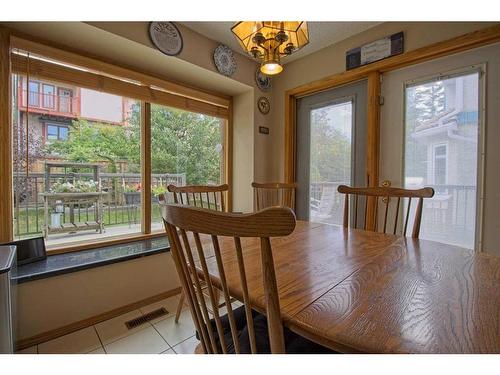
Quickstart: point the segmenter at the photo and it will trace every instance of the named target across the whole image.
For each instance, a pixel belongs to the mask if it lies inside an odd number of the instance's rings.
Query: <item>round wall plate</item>
[[[256,71],[255,76],[256,83],[260,90],[266,92],[270,90],[271,88],[271,78],[260,71],[260,67],[258,67]]]
[[[260,97],[259,97],[257,102],[258,108],[261,113],[265,115],[269,113],[270,109],[270,103],[268,99],[266,97],[262,96]]]
[[[235,73],[237,66],[236,61],[234,57],[233,52],[230,48],[224,45],[219,45],[214,52],[214,62],[218,71],[222,74],[227,76],[231,76]]]
[[[162,52],[167,55],[171,56],[175,56],[179,54],[182,50],[183,46],[183,40],[181,34],[175,24],[171,22],[151,22],[150,24],[149,31],[150,37],[154,45]]]

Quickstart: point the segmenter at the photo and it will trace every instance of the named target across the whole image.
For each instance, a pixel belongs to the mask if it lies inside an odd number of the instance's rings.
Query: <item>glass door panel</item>
[[[311,135],[310,156],[310,196],[309,215],[310,221],[341,225],[343,216],[343,198],[336,192],[339,185],[351,185],[352,161],[353,102],[350,98],[349,100],[343,101],[314,109],[310,112]]]
[[[354,186],[366,186],[366,119],[367,97],[367,81],[362,81],[347,85],[299,99],[297,103],[297,162],[296,173],[297,179],[296,214],[298,219],[337,225],[342,225],[344,196],[337,191],[338,186],[342,184]],[[358,216],[363,217],[364,213],[358,212]]]
[[[406,188],[416,188],[428,186],[435,188],[435,197],[425,202],[420,237],[470,248],[474,248],[475,238],[478,165],[479,113],[479,72],[475,72],[405,86],[405,142],[404,165],[404,184]]]

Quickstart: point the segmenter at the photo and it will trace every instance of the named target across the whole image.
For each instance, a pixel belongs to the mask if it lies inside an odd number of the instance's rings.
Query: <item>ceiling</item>
[[[309,36],[310,43],[302,49],[283,59],[283,64],[293,61],[331,45],[380,24],[382,22],[308,22]],[[230,29],[236,22],[180,22],[185,26],[209,38],[229,46],[232,50],[242,54],[244,53]]]

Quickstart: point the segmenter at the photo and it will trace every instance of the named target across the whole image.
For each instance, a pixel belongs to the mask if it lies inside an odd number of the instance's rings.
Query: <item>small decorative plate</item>
[[[261,113],[265,115],[269,113],[270,109],[270,103],[268,99],[266,97],[262,96],[260,97],[259,97],[257,102],[258,108]]]
[[[149,30],[151,40],[156,47],[162,52],[167,55],[171,56],[175,56],[179,54],[182,50],[183,46],[183,40],[181,35],[179,31],[175,25],[171,22],[151,22]]]
[[[271,88],[271,78],[260,71],[260,67],[258,67],[256,71],[255,77],[256,83],[260,90],[266,92],[270,90]]]
[[[224,45],[219,45],[214,52],[214,62],[218,71],[222,74],[227,76],[231,76],[235,73],[237,66],[236,61],[234,57],[233,52],[230,48]]]

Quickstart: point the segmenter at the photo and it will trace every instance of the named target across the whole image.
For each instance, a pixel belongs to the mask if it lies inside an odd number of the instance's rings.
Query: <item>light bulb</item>
[[[263,65],[262,65],[260,69],[262,73],[269,75],[274,75],[280,73],[283,69],[283,68],[280,64],[276,63],[267,63]]]

